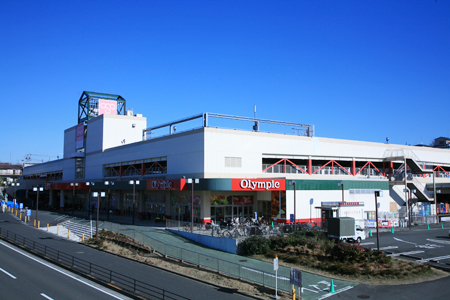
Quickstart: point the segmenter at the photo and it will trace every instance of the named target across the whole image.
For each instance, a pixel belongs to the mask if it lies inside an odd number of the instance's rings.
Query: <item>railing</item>
[[[123,291],[141,297],[155,299],[190,300],[188,298],[148,284],[144,282],[140,281],[95,264],[89,262],[41,244],[4,229],[0,228],[0,236],[4,239],[14,244],[21,246],[39,256],[47,259],[59,265],[66,267],[70,267],[72,271],[77,272],[86,276],[90,279],[94,278],[98,282],[109,284],[108,287],[114,286]]]
[[[324,167],[320,166],[312,166],[312,173],[315,175],[334,175],[341,176],[345,175],[347,176],[351,176],[351,167],[344,167],[345,171],[340,167],[338,166],[333,167],[329,166]],[[268,169],[271,165],[269,164],[262,164],[262,170],[267,169],[264,173],[272,173],[295,174],[300,174],[309,175],[301,170],[291,165],[275,165]],[[355,168],[355,172],[360,176],[383,176],[375,168],[371,168],[365,167],[362,171],[360,167],[359,168]],[[298,166],[307,172],[307,166]]]
[[[148,245],[156,251],[163,255],[216,271],[265,286],[275,288],[275,277],[273,272],[268,272],[251,268],[247,266],[224,260],[218,258],[164,243],[150,237],[145,234],[136,231],[126,226],[109,222],[105,222],[101,228],[128,236],[145,245]],[[290,279],[282,276],[278,276],[278,289],[288,292],[290,292],[292,288],[290,283]]]

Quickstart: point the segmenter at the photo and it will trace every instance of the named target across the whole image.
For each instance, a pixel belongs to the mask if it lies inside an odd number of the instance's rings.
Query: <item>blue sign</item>
[[[27,216],[30,217],[31,217],[31,209],[28,209],[27,212]]]
[[[20,209],[23,209],[23,203],[20,203],[19,205]]]
[[[302,275],[301,271],[293,268],[291,268],[290,277],[290,283],[293,284],[297,284],[299,286],[303,285],[302,284]]]
[[[294,222],[294,214],[290,214],[290,221],[291,223]]]

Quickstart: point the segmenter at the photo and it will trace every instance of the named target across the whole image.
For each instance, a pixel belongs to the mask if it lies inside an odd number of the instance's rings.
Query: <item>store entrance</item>
[[[191,220],[191,213],[190,206],[188,205],[179,205],[181,206],[176,206],[176,219],[185,222],[190,222]],[[194,206],[194,223],[199,223],[200,219],[200,207],[198,206]]]

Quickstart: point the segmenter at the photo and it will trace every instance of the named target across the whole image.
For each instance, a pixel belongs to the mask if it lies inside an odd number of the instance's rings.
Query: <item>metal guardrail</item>
[[[37,255],[64,267],[68,267],[73,271],[85,276],[89,279],[93,279],[100,283],[111,284],[115,287],[117,287],[119,292],[123,291],[137,297],[148,299],[191,300],[185,297],[132,278],[103,267],[78,258],[26,238],[4,229],[0,228],[0,237],[16,245],[21,246],[25,249],[32,252]],[[111,288],[110,284],[107,288]]]
[[[257,269],[251,268],[249,266],[236,263],[221,259],[194,251],[171,245],[165,243],[157,240],[126,226],[109,222],[105,222],[101,228],[125,235],[145,245],[149,246],[162,255],[183,261],[205,268],[251,282],[259,284],[266,287],[276,288],[275,276],[274,272],[269,272]],[[292,286],[290,283],[290,278],[278,275],[277,289],[287,292],[291,292]]]

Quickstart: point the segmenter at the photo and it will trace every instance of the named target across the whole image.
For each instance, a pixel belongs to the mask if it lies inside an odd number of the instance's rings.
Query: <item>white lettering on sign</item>
[[[171,189],[172,187],[172,182],[170,181],[153,181],[152,184],[152,188],[157,189]]]
[[[241,188],[245,189],[250,188],[248,189],[254,190],[255,188],[260,189],[264,189],[268,190],[272,188],[278,188],[280,187],[280,183],[275,181],[274,180],[265,182],[257,181],[245,180],[241,180],[240,185]]]

